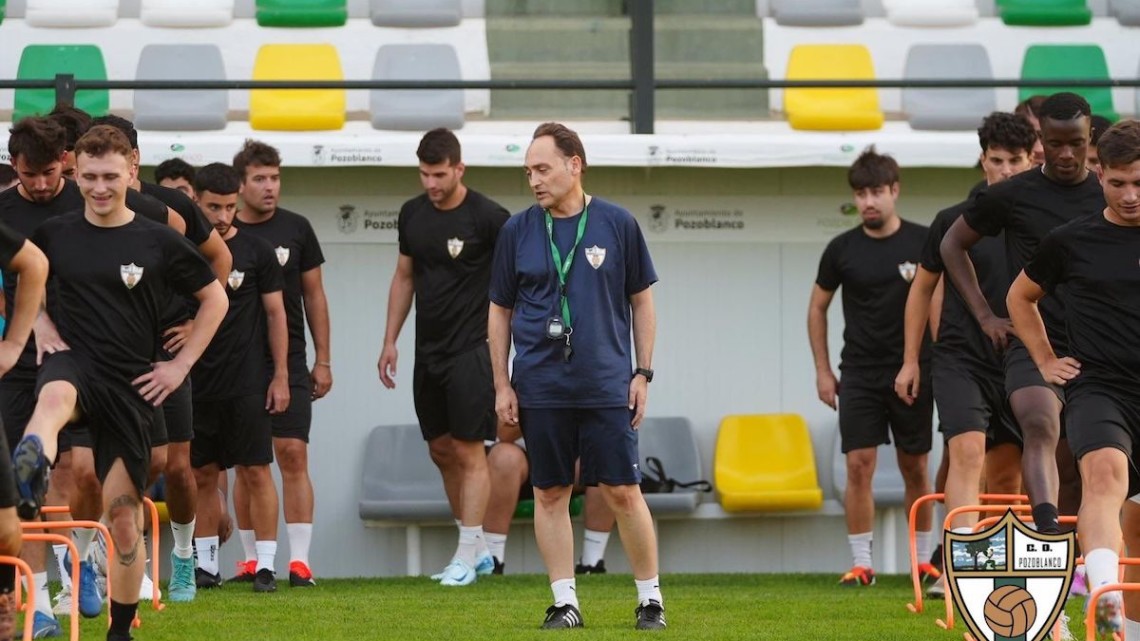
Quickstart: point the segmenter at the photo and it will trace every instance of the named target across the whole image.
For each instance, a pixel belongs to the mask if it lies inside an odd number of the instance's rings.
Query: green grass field
[[[551,595],[546,578],[537,574],[485,578],[469,588],[443,588],[424,578],[323,581],[313,590],[289,589],[287,579],[276,594],[252,594],[249,584],[229,584],[218,590],[202,591],[192,604],[169,604],[164,612],[154,612],[146,601],[141,604],[142,627],[133,633],[137,641],[238,640],[407,640],[452,639],[456,641],[543,639],[562,633],[538,630]],[[925,613],[917,615],[905,610],[912,593],[909,581],[903,576],[880,577],[878,585],[860,589],[839,588],[831,575],[665,575],[663,584],[669,629],[664,633],[678,639],[878,641],[961,640],[964,629],[960,622],[954,632],[936,628],[934,619],[942,616],[942,601],[932,602]],[[577,639],[625,639],[633,635],[635,594],[630,575],[579,576],[578,587],[586,629],[569,632]],[[106,616],[82,622],[82,639],[103,639]],[[1080,601],[1072,600],[1068,609],[1077,638],[1084,638],[1079,631]]]

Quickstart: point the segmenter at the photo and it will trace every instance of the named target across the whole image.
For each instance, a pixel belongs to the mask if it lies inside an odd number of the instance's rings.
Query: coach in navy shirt
[[[551,582],[555,603],[547,610],[543,628],[582,627],[574,576],[572,531],[568,511],[576,461],[579,457],[582,484],[600,486],[607,503],[615,513],[638,589],[637,629],[666,627],[657,570],[657,546],[651,518],[639,488],[637,429],[645,412],[655,330],[655,316],[650,286],[658,280],[639,227],[629,211],[584,193],[580,178],[586,167],[585,150],[577,134],[559,123],[540,124],[527,151],[525,170],[538,203],[507,221],[496,243],[490,291],[489,338],[499,420],[520,426],[526,439],[536,500],[535,531]],[[512,338],[516,352],[512,381],[508,376],[507,360]]]

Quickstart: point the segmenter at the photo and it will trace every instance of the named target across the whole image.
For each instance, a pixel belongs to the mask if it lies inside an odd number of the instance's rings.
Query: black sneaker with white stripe
[[[541,629],[563,629],[584,627],[584,622],[581,614],[577,607],[570,604],[566,604],[561,606],[553,605],[546,610],[546,616]]]
[[[636,619],[636,629],[641,630],[645,630],[662,629],[666,628],[666,622],[663,605],[657,600],[651,599],[646,603],[638,606],[635,611]]]

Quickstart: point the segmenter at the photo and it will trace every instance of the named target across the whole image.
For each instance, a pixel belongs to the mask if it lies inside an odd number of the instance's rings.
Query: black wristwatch
[[[654,369],[642,368],[635,368],[634,375],[641,375],[645,377],[647,383],[652,382],[654,377]]]

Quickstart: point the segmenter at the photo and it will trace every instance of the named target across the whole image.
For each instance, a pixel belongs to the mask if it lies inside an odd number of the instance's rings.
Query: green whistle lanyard
[[[563,259],[560,252],[553,239],[553,219],[549,211],[545,209],[545,219],[551,253],[559,283],[559,294],[562,320],[567,328],[572,327],[570,309],[566,292],[567,279],[578,247],[583,238],[588,216],[588,204],[585,204],[577,228],[576,237],[573,245],[568,255]]]

